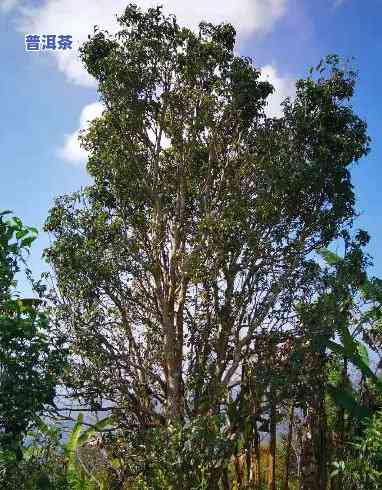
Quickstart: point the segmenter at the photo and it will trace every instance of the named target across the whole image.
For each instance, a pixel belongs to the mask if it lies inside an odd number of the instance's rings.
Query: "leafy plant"
[[[26,255],[37,235],[37,229],[24,226],[18,217],[6,218],[10,211],[0,212],[0,447],[6,453],[13,452],[17,462],[22,459],[22,440],[28,428],[32,424],[47,405],[53,405],[56,387],[65,368],[66,352],[61,339],[54,339],[52,335],[52,326],[48,315],[42,308],[44,288],[39,282],[33,282],[30,271],[26,266]],[[21,271],[23,265],[27,276],[31,279],[35,291],[39,294],[39,298],[21,298],[15,290],[17,285],[16,274]]]
[[[344,485],[347,485],[354,490],[380,490],[382,483],[382,412],[374,413],[371,418],[364,421],[364,429],[361,437],[356,437],[354,441],[350,444],[351,447],[345,460],[333,463],[334,469],[331,476],[334,477],[338,475],[342,477]]]

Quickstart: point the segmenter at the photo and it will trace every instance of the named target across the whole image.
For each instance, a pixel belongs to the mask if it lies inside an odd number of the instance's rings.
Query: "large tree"
[[[97,29],[81,49],[81,57],[90,74],[96,78],[105,109],[81,139],[89,154],[87,169],[94,182],[81,192],[58,198],[45,225],[55,240],[46,253],[55,270],[60,298],[57,315],[71,335],[74,376],[68,382],[74,394],[95,409],[108,399],[125,428],[143,428],[176,420],[184,422],[202,414],[220,411],[231,394],[234,399],[239,390],[245,361],[255,358],[258,337],[294,326],[294,304],[315,286],[318,267],[312,260],[312,251],[325,246],[351,224],[355,211],[349,166],[368,152],[366,126],[349,105],[355,87],[355,73],[344,68],[336,56],[330,56],[305,79],[297,81],[295,100],[285,100],[281,118],[268,118],[264,110],[273,86],[262,80],[251,59],[234,54],[235,30],[231,25],[201,23],[197,33],[179,26],[174,17],[165,17],[160,8],[143,11],[131,4],[119,19],[121,30],[115,36]]]

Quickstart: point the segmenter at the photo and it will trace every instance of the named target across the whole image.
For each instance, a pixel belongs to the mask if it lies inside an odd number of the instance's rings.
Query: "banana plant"
[[[319,340],[319,344],[352,363],[362,374],[364,378],[371,382],[378,391],[382,394],[382,381],[373,371],[370,366],[368,350],[364,344],[357,340],[360,328],[356,328],[352,334],[348,325],[342,323],[337,326],[337,332],[340,343],[327,338],[323,338]],[[358,326],[361,327],[364,322],[371,318],[375,318],[381,316],[382,294],[382,281],[375,279],[371,280],[365,277],[359,286],[358,291],[361,297],[366,301],[370,300],[378,304],[370,309],[363,311]],[[347,410],[360,420],[371,416],[372,414],[370,410],[360,404],[351,393],[341,388],[329,384],[328,389],[329,394],[336,404]],[[340,257],[336,254],[326,249],[322,249],[318,251],[329,266],[339,267],[344,263],[344,259]]]
[[[84,416],[80,413],[67,442],[64,447],[64,451],[68,461],[67,472],[67,478],[70,490],[93,490],[95,483],[100,490],[104,488],[103,483],[98,481],[93,475],[89,475],[84,468],[81,468],[78,463],[77,452],[78,448],[85,444],[95,433],[110,425],[112,421],[112,416],[106,417],[95,424],[81,434]]]

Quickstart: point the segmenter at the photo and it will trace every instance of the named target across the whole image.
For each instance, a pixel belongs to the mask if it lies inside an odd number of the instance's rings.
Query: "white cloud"
[[[261,68],[261,80],[265,80],[271,83],[274,88],[274,93],[269,96],[267,100],[266,113],[269,117],[280,117],[282,114],[281,102],[287,97],[293,97],[295,93],[295,82],[289,78],[279,76],[276,69],[273,65],[266,65]]]
[[[100,102],[95,102],[84,107],[81,113],[79,128],[74,132],[65,136],[65,143],[58,151],[59,156],[63,159],[71,163],[82,163],[86,162],[87,156],[87,151],[80,147],[78,138],[80,130],[87,129],[91,121],[102,114],[105,106]]]
[[[93,26],[96,25],[115,33],[119,28],[116,18],[116,14],[120,15],[128,3],[126,0],[67,0],[44,0],[40,6],[32,8],[28,7],[29,0],[0,0],[7,3],[21,2],[19,22],[19,30],[25,33],[36,34],[69,34],[73,36],[74,50],[58,51],[52,53],[58,68],[70,82],[83,86],[96,87],[96,82],[86,71],[78,57],[78,48],[93,31]],[[237,30],[239,43],[255,33],[269,31],[277,20],[283,16],[286,10],[287,0],[194,0],[190,2],[183,0],[135,0],[140,7],[145,8],[163,4],[165,13],[175,13],[180,24],[196,28],[201,20],[210,21],[214,23],[231,22]],[[65,143],[58,154],[67,161],[75,163],[85,162],[87,157],[86,151],[80,148],[78,140],[78,130],[86,128],[86,121],[98,116],[103,108],[99,102],[87,106],[83,109],[80,119],[80,128],[72,134],[66,135]],[[293,83],[288,79],[281,78],[273,66],[264,66],[263,73],[275,87],[276,94],[270,97],[267,113],[273,115],[280,115],[279,105],[282,99],[293,92]],[[161,144],[165,147],[170,143],[164,139]]]
[[[229,21],[237,28],[239,40],[243,40],[254,33],[269,31],[277,20],[282,17],[286,10],[287,0],[194,0],[190,3],[183,0],[135,0],[140,7],[145,8],[163,4],[165,13],[175,13],[180,24],[196,28],[201,19],[217,23]],[[128,2],[123,0],[67,0],[45,0],[41,7],[30,9],[24,7],[20,20],[20,30],[26,33],[44,34],[72,34],[76,48],[86,40],[88,35],[93,32],[93,26],[98,25],[112,32],[119,30],[115,15],[122,13]],[[96,85],[94,81],[87,73],[80,62],[77,49],[70,51],[63,51],[54,53],[59,70],[63,72],[69,80],[77,84],[88,86]]]
[[[0,10],[2,10],[4,12],[8,12],[15,8],[18,5],[19,1],[20,0],[0,0]]]

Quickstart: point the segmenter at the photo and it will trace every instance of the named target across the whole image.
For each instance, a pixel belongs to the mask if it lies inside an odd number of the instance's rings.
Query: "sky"
[[[75,191],[91,182],[86,172],[86,153],[78,146],[77,132],[102,110],[95,81],[86,73],[78,58],[77,49],[96,25],[114,32],[117,27],[115,15],[121,14],[128,0],[0,0],[0,55],[1,65],[0,88],[0,209],[10,209],[28,225],[36,227],[41,231],[30,258],[30,264],[36,276],[48,269],[41,259],[42,250],[49,244],[49,238],[41,229],[56,196]],[[352,175],[359,214],[355,227],[367,230],[372,237],[368,249],[374,260],[373,274],[382,277],[382,249],[379,245],[382,235],[382,195],[380,191],[382,146],[380,131],[382,119],[382,71],[379,64],[382,51],[382,31],[380,27],[382,0],[363,2],[355,0],[247,0],[161,0],[165,11],[176,15],[180,24],[195,28],[201,20],[217,23],[228,21],[234,25],[238,33],[236,49],[239,54],[251,57],[267,79],[275,86],[276,91],[267,108],[270,115],[280,114],[280,102],[287,96],[293,96],[295,80],[303,76],[327,54],[335,53],[345,58],[354,57],[353,65],[360,73],[353,104],[354,110],[367,121],[372,142],[370,154],[352,167]],[[73,35],[73,50],[40,51],[26,51],[24,41],[27,34]],[[146,8],[159,3],[152,0],[135,0],[138,5]]]

